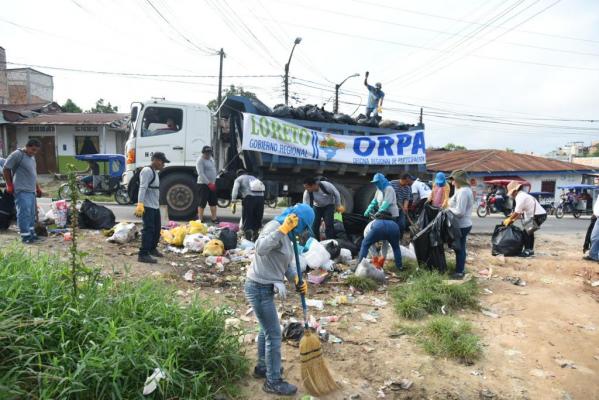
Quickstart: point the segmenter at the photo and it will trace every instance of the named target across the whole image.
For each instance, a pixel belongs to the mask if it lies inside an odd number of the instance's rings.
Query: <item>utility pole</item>
[[[302,41],[301,37],[297,37],[294,42],[288,61],[285,65],[284,86],[284,91],[285,105],[288,105],[288,89],[289,65],[291,61],[295,47]]]
[[[335,85],[335,96],[334,109],[334,113],[338,113],[339,99],[339,90],[342,85],[349,79],[353,77],[356,77],[361,76],[357,73],[351,75],[346,78],[340,83]]]
[[[419,124],[420,125],[424,124],[423,123],[423,108],[421,107],[420,109]]]
[[[225,55],[223,48],[221,48],[218,54],[220,59],[219,70],[218,92],[217,97],[217,108],[218,106],[216,130],[214,131],[214,135],[212,143],[216,143],[216,142],[221,136],[221,114],[222,92],[223,66],[223,63]],[[220,157],[216,154],[217,159]]]

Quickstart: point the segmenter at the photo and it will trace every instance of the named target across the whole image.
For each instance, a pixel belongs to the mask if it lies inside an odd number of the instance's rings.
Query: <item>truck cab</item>
[[[126,171],[123,177],[123,182],[127,187],[132,200],[136,202],[139,183],[139,171],[150,163],[153,152],[162,151],[170,161],[160,173],[161,203],[168,205],[171,218],[182,218],[191,216],[197,207],[197,197],[195,164],[203,146],[211,145],[212,125],[212,114],[206,106],[198,104],[173,102],[157,99],[145,102],[132,104],[129,137],[126,143]]]

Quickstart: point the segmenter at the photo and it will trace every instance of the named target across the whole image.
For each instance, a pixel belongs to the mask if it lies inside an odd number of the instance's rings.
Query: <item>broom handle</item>
[[[298,280],[299,285],[302,285],[303,281],[299,255],[297,244],[297,240],[295,236],[290,232],[289,236],[292,242],[295,258],[297,272]],[[303,293],[300,293],[301,300],[304,319],[304,325],[307,330],[308,327],[307,307],[306,303],[305,296]]]

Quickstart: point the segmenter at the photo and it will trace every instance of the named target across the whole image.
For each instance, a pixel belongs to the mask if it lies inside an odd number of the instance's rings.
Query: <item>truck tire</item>
[[[372,184],[368,184],[361,187],[356,193],[354,197],[354,205],[353,212],[359,214],[363,214],[372,200],[376,191],[376,187]]]
[[[345,208],[345,212],[350,213],[352,213],[354,208],[354,202],[353,193],[345,186],[341,184],[335,183],[333,183],[339,192],[340,193],[341,201]]]
[[[175,220],[188,220],[197,218],[197,210],[199,198],[196,180],[191,174],[183,173],[172,173],[161,179],[160,186],[160,203],[168,205],[169,218]]]

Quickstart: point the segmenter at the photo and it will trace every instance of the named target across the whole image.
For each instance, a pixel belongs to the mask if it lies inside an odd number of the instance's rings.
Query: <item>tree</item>
[[[97,100],[96,105],[86,112],[93,113],[114,113],[118,112],[118,106],[112,106],[110,102],[108,102],[105,106],[104,101],[104,99],[101,98]]]
[[[237,87],[234,85],[230,85],[230,87],[224,91],[223,95],[223,99],[229,96],[242,96],[250,98],[257,98],[256,94],[252,92],[244,90],[241,86]],[[219,104],[217,99],[213,99],[207,104],[208,108],[214,111],[218,108]]]
[[[454,143],[449,143],[442,147],[443,150],[451,151],[462,150],[467,150],[467,148],[465,146],[453,144]]]
[[[514,153],[516,151],[512,148],[507,147],[506,146],[505,151],[510,153]]]
[[[82,109],[78,106],[69,98],[65,102],[61,107],[63,111],[63,112],[72,113],[82,113]]]

